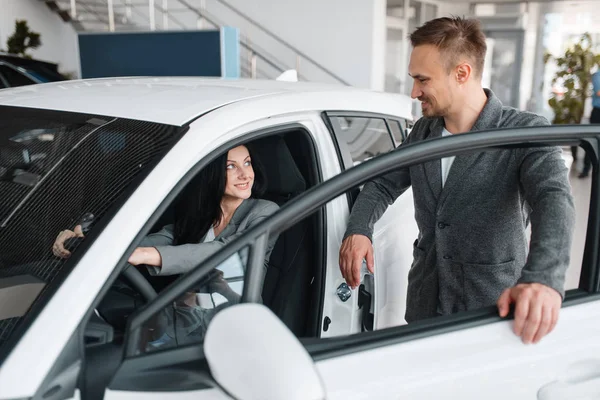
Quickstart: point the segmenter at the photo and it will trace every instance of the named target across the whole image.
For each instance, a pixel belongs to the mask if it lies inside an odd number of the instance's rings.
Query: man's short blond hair
[[[471,61],[477,77],[481,80],[487,48],[485,35],[478,20],[458,17],[444,17],[431,20],[427,22],[412,33],[409,38],[413,47],[427,44],[436,46],[440,51],[446,67],[449,73],[461,60],[464,56]]]

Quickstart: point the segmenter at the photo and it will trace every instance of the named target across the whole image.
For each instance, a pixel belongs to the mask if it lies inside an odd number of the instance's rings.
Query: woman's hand
[[[226,298],[228,302],[233,303],[237,303],[241,300],[241,296],[232,289],[223,275],[223,271],[217,270],[218,271],[216,275],[208,284],[208,289],[209,293],[217,293],[221,295]]]
[[[71,252],[64,247],[65,241],[69,239],[79,237],[84,238],[81,225],[77,225],[73,231],[67,229],[60,232],[54,242],[52,249],[53,254],[56,256],[64,259],[70,257]]]
[[[159,251],[154,247],[137,247],[131,255],[128,260],[129,263],[135,266],[142,265],[146,265],[158,267],[162,266],[162,261]]]

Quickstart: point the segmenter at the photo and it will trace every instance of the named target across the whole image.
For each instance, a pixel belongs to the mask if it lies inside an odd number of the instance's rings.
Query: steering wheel
[[[157,293],[140,271],[130,264],[127,264],[121,273],[121,277],[129,283],[144,299],[148,303],[157,297]],[[64,247],[72,252],[82,241],[84,238],[78,237],[67,239],[64,243]]]
[[[132,265],[128,263],[121,273],[121,275],[128,283],[132,285],[135,290],[146,300],[146,304],[150,302],[157,297],[157,293],[140,271],[136,269],[137,268]]]

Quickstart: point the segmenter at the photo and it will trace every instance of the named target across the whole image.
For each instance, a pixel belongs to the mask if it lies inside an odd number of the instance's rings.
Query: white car
[[[404,319],[407,276],[417,233],[410,190],[401,196],[375,226],[375,275],[365,272],[360,288],[350,290],[339,273],[338,254],[350,207],[362,183],[394,168],[418,164],[461,153],[511,146],[534,146],[547,143],[580,144],[595,153],[599,127],[543,127],[475,133],[414,144],[390,153],[406,137],[412,101],[404,96],[316,84],[176,78],[133,78],[77,81],[0,91],[0,380],[0,399],[282,399],[510,398],[571,399],[599,388],[597,331],[600,326],[598,245],[600,230],[597,176],[594,172],[585,256],[582,262],[579,289],[569,290],[557,329],[537,346],[524,346],[511,331],[511,321],[500,319],[493,307],[407,324]],[[172,220],[174,199],[198,171],[229,148],[248,142],[256,144],[269,180],[266,197],[279,203],[282,209],[173,282],[149,277],[128,266],[127,259],[141,238]],[[231,259],[244,267],[224,272],[229,284],[242,295],[242,304],[235,305],[208,293],[200,307],[203,313],[217,313],[205,334],[196,341],[156,340],[157,320],[167,312],[175,320],[169,330],[183,327],[174,318],[187,315],[179,300]],[[51,247],[58,232],[83,221],[90,228],[67,261],[52,257]],[[266,243],[271,235],[279,235],[265,277],[262,267]]]

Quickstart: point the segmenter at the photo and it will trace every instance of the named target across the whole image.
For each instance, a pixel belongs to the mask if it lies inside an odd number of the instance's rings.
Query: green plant
[[[548,103],[554,112],[555,116],[552,122],[555,124],[580,124],[583,117],[586,99],[591,95],[591,72],[594,66],[600,66],[600,55],[593,52],[593,47],[591,35],[589,33],[585,33],[570,47],[565,51],[564,55],[556,58],[546,52],[543,62],[547,63],[550,59],[554,59],[558,68],[555,76],[552,81],[553,86],[557,85],[563,88],[563,91],[553,92]]]
[[[24,57],[31,58],[26,52],[29,48],[33,49],[37,48],[41,45],[40,34],[36,32],[30,31],[27,21],[23,20],[17,20],[15,23],[15,32],[8,38],[7,43],[8,48],[7,51],[8,53],[20,55]]]

